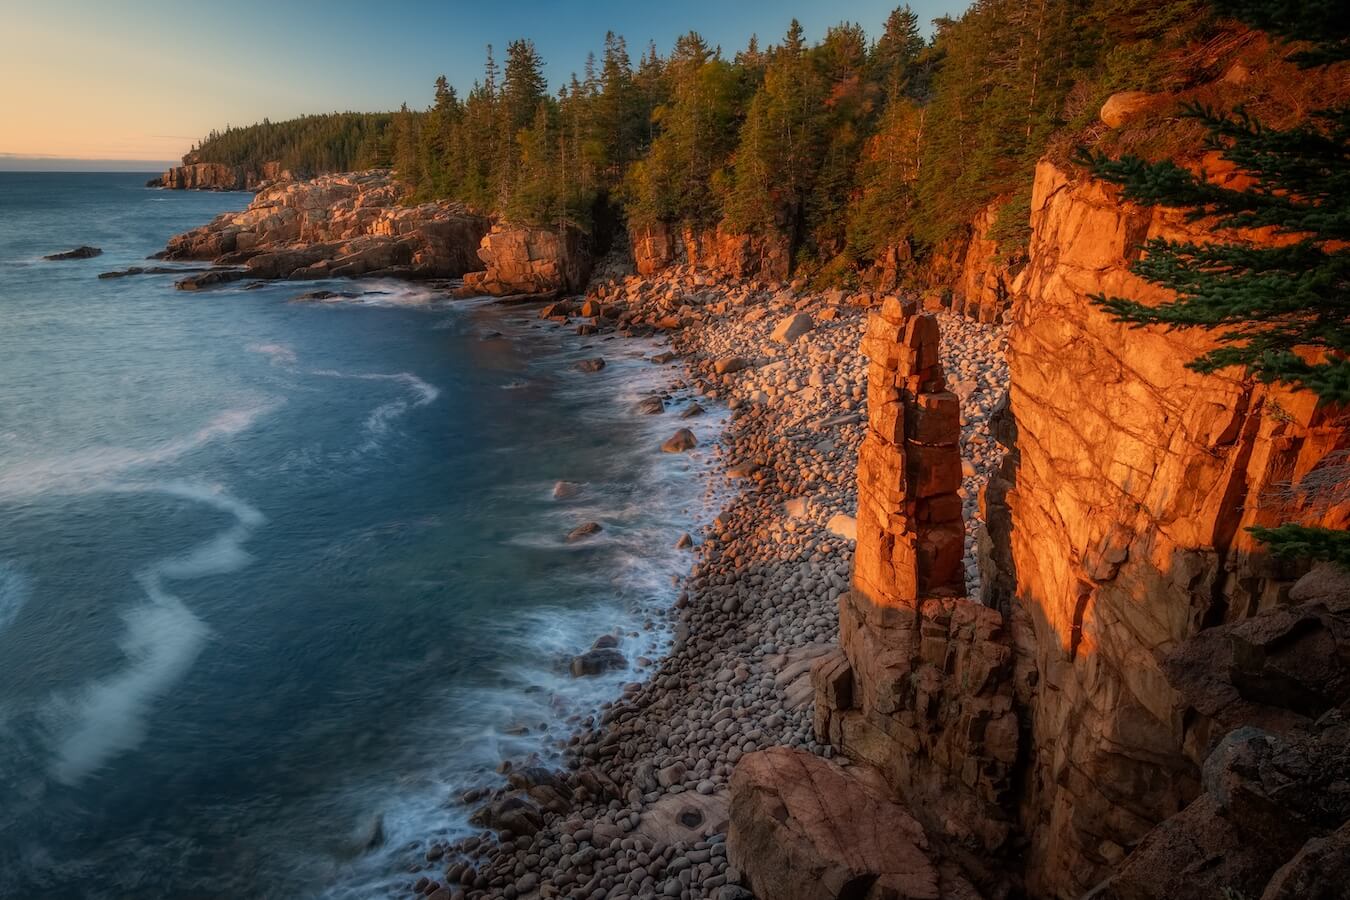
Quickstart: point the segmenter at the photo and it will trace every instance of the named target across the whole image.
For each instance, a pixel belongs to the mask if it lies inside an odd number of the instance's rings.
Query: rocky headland
[[[1183,364],[1213,346],[1205,333],[1122,326],[1089,299],[1102,292],[1159,301],[1166,296],[1129,271],[1145,238],[1211,239],[1213,224],[1126,202],[1118,190],[1047,158],[1036,168],[1026,257],[1010,261],[995,253],[988,210],[911,280],[899,246],[854,290],[817,291],[788,278],[788,255],[775,239],[659,226],[632,230],[626,246],[597,263],[583,234],[495,223],[450,204],[401,205],[405,192],[382,171],[271,186],[249,207],[171,241],[166,258],[215,261],[185,287],[238,278],[464,277],[459,294],[534,297],[557,329],[596,337],[667,333],[671,392],[698,392],[732,412],[716,451],[733,497],[705,534],[670,537],[691,550],[691,571],[668,618],[670,654],[572,735],[557,772],[523,759],[503,761],[503,778],[459,797],[483,831],[450,844],[434,839],[407,851],[409,891],[440,900],[455,898],[916,898],[1287,899],[1343,897],[1350,841],[1350,574],[1270,557],[1244,527],[1286,521],[1344,529],[1350,522],[1350,413],[1231,371],[1200,375]],[[621,659],[623,646],[601,645],[572,667],[578,678]],[[1156,97],[1109,101],[1102,119],[1150,115]],[[667,453],[691,449],[658,395],[634,413],[671,417]],[[1259,245],[1271,236],[1254,231],[1226,237]]]
[[[283,169],[278,162],[264,163],[260,166],[233,166],[220,163],[188,162],[183,165],[171,167],[160,176],[147,182],[147,186],[178,190],[239,191],[254,191],[261,190],[276,182],[297,179],[297,174]]]
[[[1008,325],[980,322],[989,306],[954,302],[962,293],[821,293],[680,263],[642,276],[596,279],[584,299],[550,304],[542,315],[580,333],[667,331],[684,369],[671,374],[733,409],[720,451],[727,477],[743,488],[704,536],[672,621],[676,643],[662,665],[572,738],[565,773],[519,772],[480,802],[484,834],[450,846],[430,845],[413,891],[443,897],[1045,897],[1162,898],[1338,896],[1349,816],[1350,576],[1326,564],[1310,570],[1265,556],[1240,527],[1281,518],[1345,527],[1350,498],[1301,490],[1344,471],[1350,441],[1345,412],[1229,373],[1203,376],[1181,366],[1204,348],[1203,336],[1116,325],[1087,298],[1098,290],[1146,291],[1127,267],[1141,235],[1184,236],[1204,227],[1174,213],[1125,204],[1114,189],[1045,163],[1037,174],[1029,263],[1006,281]]]
[[[174,237],[157,257],[166,260],[211,260],[214,268],[179,281],[178,287],[190,291],[244,278],[301,280],[339,277],[458,278],[482,265],[477,254],[480,242],[489,231],[489,220],[450,202],[405,205],[409,190],[382,169],[367,172],[322,176],[308,181],[286,181],[260,191],[245,211],[224,213],[206,225]]]

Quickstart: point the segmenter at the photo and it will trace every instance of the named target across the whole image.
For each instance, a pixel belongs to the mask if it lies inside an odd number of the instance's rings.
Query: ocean
[[[453,301],[417,285],[393,282],[236,284],[198,294],[175,291],[171,274],[98,279],[98,273],[140,265],[173,234],[247,204],[250,195],[146,190],[145,175],[0,173],[0,897],[365,897],[401,894],[428,841],[474,832],[456,796],[469,787],[498,784],[502,759],[557,761],[557,742],[668,645],[667,613],[692,558],[674,543],[712,517],[708,476],[721,416],[690,419],[701,446],[690,454],[661,454],[658,444],[677,426],[670,416],[641,416],[633,404],[679,379],[675,366],[654,364],[655,341],[584,338],[487,301]],[[571,678],[566,663],[604,633],[618,634],[630,667],[593,678]],[[95,259],[53,262],[41,258],[85,243],[104,249]],[[296,302],[296,295],[323,288],[361,292],[354,298]],[[566,533],[587,520],[604,526],[594,539],[568,543]],[[551,488],[561,479],[583,485],[575,499],[555,500]],[[574,363],[599,354],[609,363],[599,374],[580,371]]]

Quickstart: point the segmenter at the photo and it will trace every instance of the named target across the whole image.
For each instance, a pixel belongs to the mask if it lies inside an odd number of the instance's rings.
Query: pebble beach
[[[680,267],[653,278],[617,277],[583,308],[561,303],[541,311],[561,331],[589,333],[612,316],[626,334],[668,330],[671,350],[651,359],[670,370],[669,396],[695,394],[732,412],[718,442],[682,451],[716,454],[718,465],[705,490],[722,511],[703,534],[670,537],[691,551],[691,568],[665,624],[673,637],[669,653],[595,716],[579,722],[565,749],[562,771],[504,761],[505,784],[465,795],[484,831],[454,844],[432,843],[409,869],[411,894],[441,900],[468,898],[749,898],[725,851],[729,779],[744,753],[784,745],[832,756],[812,735],[811,663],[837,641],[837,599],[848,588],[853,550],[856,455],[866,427],[866,361],[858,352],[868,312],[848,295],[719,284]],[[939,312],[944,370],[962,409],[963,500],[967,524],[965,569],[969,595],[979,596],[975,548],[979,490],[1000,457],[986,425],[1006,387],[1005,328]],[[641,412],[668,416],[673,437],[682,423],[650,397]]]

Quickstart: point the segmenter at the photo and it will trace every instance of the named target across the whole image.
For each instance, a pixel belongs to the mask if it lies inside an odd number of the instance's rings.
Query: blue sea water
[[[450,800],[467,786],[492,783],[500,759],[552,758],[568,717],[585,716],[638,671],[573,680],[565,660],[614,630],[630,660],[659,654],[666,639],[662,616],[690,559],[672,545],[706,518],[704,476],[719,417],[691,420],[704,448],[682,456],[656,452],[672,420],[637,415],[632,403],[677,375],[647,360],[655,344],[584,338],[547,328],[524,313],[397,283],[235,285],[199,294],[176,292],[168,274],[98,280],[97,273],[141,264],[174,233],[246,204],[249,195],[146,190],[143,175],[0,173],[0,897],[364,897],[398,893],[428,839],[465,833],[467,810]],[[325,287],[373,292],[337,303],[291,302],[296,293]],[[86,243],[105,250],[97,259],[49,263],[41,256]],[[569,545],[563,535],[588,519],[604,524],[598,538]],[[585,484],[576,500],[554,501],[550,490],[559,478]],[[574,361],[600,354],[610,363],[597,375],[576,370]]]

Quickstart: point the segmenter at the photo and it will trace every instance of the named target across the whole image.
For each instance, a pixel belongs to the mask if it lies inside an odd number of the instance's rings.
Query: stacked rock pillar
[[[870,318],[861,351],[868,359],[868,429],[858,455],[858,539],[853,585],[879,605],[913,607],[920,596],[962,596],[965,592],[963,567],[964,531],[960,496],[959,399],[947,389],[940,359],[940,329],[933,316],[918,314],[914,303],[891,298]]]
[[[906,800],[924,822],[984,855],[1006,844],[1013,822],[1011,772],[1017,756],[1018,726],[1012,691],[1013,653],[1001,613],[964,598],[963,547],[958,398],[947,389],[940,359],[940,329],[936,318],[919,312],[915,303],[890,297],[870,318],[861,349],[868,359],[868,430],[859,452],[857,534],[852,589],[840,598],[840,651],[822,657],[812,670],[816,691],[815,725],[817,736],[853,759],[879,768],[899,799]]]

